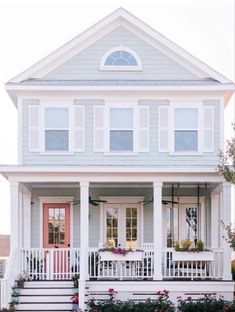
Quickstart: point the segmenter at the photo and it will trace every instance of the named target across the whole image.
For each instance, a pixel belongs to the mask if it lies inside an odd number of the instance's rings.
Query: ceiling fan
[[[178,204],[178,202],[169,200],[162,200],[162,204],[164,205],[171,204]],[[151,203],[153,203],[154,199],[153,197],[149,200],[145,200],[140,203],[144,203],[142,204],[147,205]]]
[[[101,203],[106,203],[108,202],[104,200],[94,199],[90,197],[92,196],[89,196],[89,204],[93,205],[94,206],[98,206],[100,202]],[[76,199],[70,203],[74,203],[72,204],[76,205],[80,203],[80,200],[76,200]]]

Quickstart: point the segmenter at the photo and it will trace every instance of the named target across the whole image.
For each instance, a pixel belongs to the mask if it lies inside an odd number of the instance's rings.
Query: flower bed
[[[205,296],[205,297],[196,300],[192,300],[192,298],[190,297],[186,298],[188,299],[183,300],[179,296],[178,300],[178,304],[177,311],[182,312],[231,312],[235,312],[235,301],[231,302],[225,301],[222,297],[218,299],[212,296],[206,295]]]
[[[178,305],[174,305],[169,298],[169,292],[165,290],[156,292],[156,299],[147,299],[144,301],[139,301],[141,302],[131,300],[125,301],[121,301],[116,299],[117,292],[111,287],[108,291],[109,296],[108,300],[99,301],[91,300],[88,303],[91,312],[157,312],[221,312],[235,312],[235,301],[231,302],[225,301],[222,297],[218,299],[212,296],[207,295],[202,298],[196,300],[189,297],[184,300],[180,297],[178,297]]]

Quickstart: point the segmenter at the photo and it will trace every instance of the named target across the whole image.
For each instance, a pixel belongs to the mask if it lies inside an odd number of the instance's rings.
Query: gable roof
[[[2,257],[6,258],[4,257],[9,257],[10,253],[10,235],[0,235],[0,258]]]
[[[123,8],[119,8],[109,15],[58,49],[22,73],[10,80],[6,86],[13,84],[13,85],[32,80],[41,80],[46,74],[59,66],[93,43],[94,42],[117,27],[122,25],[135,32],[140,36],[167,55],[176,60],[180,64],[181,64],[203,79],[209,79],[214,80],[222,84],[231,84],[232,82],[228,79],[177,45],[133,15],[124,9]]]

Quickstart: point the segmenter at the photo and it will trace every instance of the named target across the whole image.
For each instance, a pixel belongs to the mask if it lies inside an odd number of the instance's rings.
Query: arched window
[[[127,70],[125,71],[134,70],[142,70],[142,66],[141,61],[138,55],[132,50],[128,48],[120,46],[121,47],[116,47],[111,49],[105,53],[102,59],[100,67],[101,70]]]

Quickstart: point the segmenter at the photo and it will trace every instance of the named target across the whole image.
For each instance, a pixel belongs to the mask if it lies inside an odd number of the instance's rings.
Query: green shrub
[[[216,298],[212,296],[207,295],[204,297],[196,300],[192,300],[191,296],[184,300],[181,298],[178,299],[178,311],[183,312],[235,312],[235,303],[226,301],[222,298],[216,299]]]
[[[122,301],[116,300],[115,297],[116,292],[112,289],[109,289],[109,300],[100,301],[96,302],[95,300],[90,300],[88,303],[91,312],[129,312],[127,311],[133,312],[174,312],[175,310],[174,304],[170,301],[169,296],[169,292],[164,290],[165,291],[160,291],[156,293],[156,299],[148,299],[142,302],[132,301],[134,300]]]
[[[186,239],[182,241],[181,244],[183,250],[189,250],[190,246],[191,248],[192,242],[190,239]]]
[[[196,249],[199,251],[203,251],[204,249],[204,244],[202,240],[198,240],[196,244]]]

